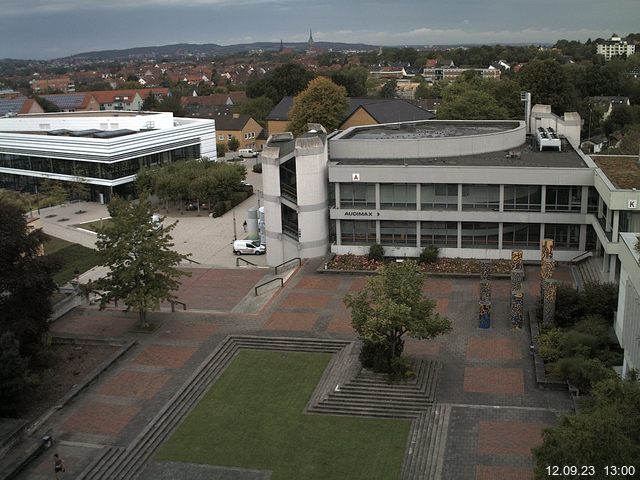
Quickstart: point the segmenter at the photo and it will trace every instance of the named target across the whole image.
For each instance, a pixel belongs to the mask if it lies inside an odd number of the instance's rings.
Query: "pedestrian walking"
[[[247,224],[246,219],[243,223],[243,227],[245,234],[247,231]]]
[[[60,473],[64,473],[65,471],[64,463],[57,453],[55,453],[54,456],[54,466],[55,476],[56,480],[59,480],[60,476],[59,475]]]

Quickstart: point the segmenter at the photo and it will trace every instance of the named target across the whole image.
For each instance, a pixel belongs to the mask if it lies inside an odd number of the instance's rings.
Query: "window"
[[[234,137],[233,136],[232,134],[228,134],[227,136],[228,140],[230,140]]]
[[[511,185],[504,185],[504,211],[541,211],[541,186]]]
[[[218,140],[223,141],[224,141],[224,135],[218,135]]]
[[[547,186],[546,191],[546,200],[545,207],[546,211],[556,211],[579,212],[581,207],[581,198],[582,186]]]
[[[587,212],[593,214],[597,214],[598,210],[599,195],[595,187],[590,186],[588,189],[588,199]]]
[[[340,208],[352,208],[375,209],[376,205],[375,196],[375,184],[363,183],[356,183],[352,184],[344,183],[340,185]]]
[[[383,245],[392,246],[401,246],[414,247],[417,245],[416,240],[416,223],[408,221],[381,221],[380,224],[381,239],[380,243]]]
[[[458,184],[425,184],[421,186],[421,210],[457,210],[458,206]]]
[[[498,223],[480,223],[462,222],[462,248],[498,248],[499,230]]]
[[[500,190],[498,185],[462,185],[462,210],[499,210],[499,202]]]
[[[416,184],[380,184],[380,207],[383,209],[393,209],[416,210]]]
[[[421,238],[421,246],[434,245],[440,247],[457,247],[457,222],[429,222],[423,221],[420,226]]]
[[[376,221],[340,220],[341,234],[341,244],[346,245],[370,245],[376,243]]]
[[[554,240],[554,248],[561,249],[577,249],[579,246],[579,233],[580,227],[579,225],[557,224],[545,224],[545,228],[544,232],[545,238],[549,238]]]
[[[530,247],[538,249],[540,245],[540,224],[516,223],[503,223],[503,240],[502,242],[503,248],[518,247]]]

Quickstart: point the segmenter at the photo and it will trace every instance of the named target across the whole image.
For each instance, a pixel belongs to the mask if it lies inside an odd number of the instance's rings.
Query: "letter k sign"
[[[633,209],[639,208],[637,206],[637,200],[628,200],[628,208]]]

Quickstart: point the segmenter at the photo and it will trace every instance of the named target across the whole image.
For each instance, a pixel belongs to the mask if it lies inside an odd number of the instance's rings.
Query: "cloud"
[[[267,4],[273,4],[284,3],[289,0],[109,0],[105,1],[87,0],[3,0],[2,15],[23,16],[37,14],[45,14],[97,10],[125,10],[170,7],[182,8],[197,7],[220,7],[257,6]]]

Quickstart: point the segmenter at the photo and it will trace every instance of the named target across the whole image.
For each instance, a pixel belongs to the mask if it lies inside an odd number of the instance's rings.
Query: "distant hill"
[[[273,51],[278,51],[280,47],[280,42],[256,42],[247,44],[222,45],[214,44],[178,44],[159,46],[139,47],[117,50],[108,50],[87,52],[65,57],[65,59],[115,60],[138,58],[181,57],[205,55],[227,55],[254,50]],[[376,46],[358,43],[316,42],[316,47],[326,50],[373,50],[379,48]],[[307,42],[284,42],[283,47],[300,51],[307,48]]]

